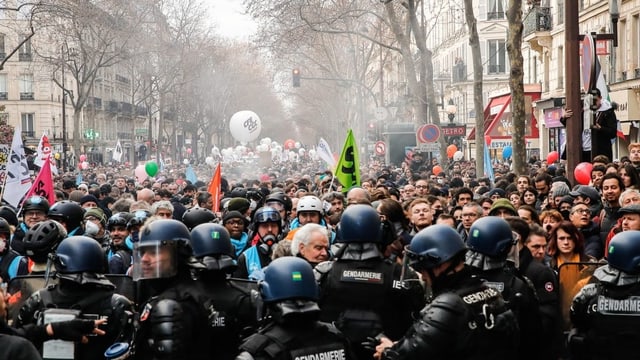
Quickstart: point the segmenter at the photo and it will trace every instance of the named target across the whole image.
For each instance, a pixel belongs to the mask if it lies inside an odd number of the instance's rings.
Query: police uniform
[[[340,258],[335,261],[320,263],[315,269],[321,290],[319,305],[321,309],[321,321],[332,322],[344,333],[354,346],[354,351],[358,357],[370,357],[372,353],[359,345],[369,337],[374,337],[382,333],[392,339],[399,339],[413,323],[412,314],[417,313],[425,304],[425,293],[414,272],[410,270],[406,270],[404,284],[400,281],[402,268],[399,264],[385,260],[378,249],[377,244],[367,243],[359,247],[355,244],[345,244]]]
[[[519,338],[517,321],[513,313],[506,305],[499,291],[486,285],[467,268],[446,277],[438,287],[434,289],[435,299],[421,311],[419,318],[404,337],[382,353],[382,359],[396,360],[403,359],[493,359],[514,359]]]
[[[89,360],[103,358],[104,351],[115,342],[130,340],[133,333],[133,305],[127,298],[114,292],[115,286],[109,282],[106,278],[102,277],[100,284],[82,285],[61,279],[59,285],[52,285],[33,294],[22,307],[15,326],[20,327],[41,322],[46,314],[45,310],[53,308],[60,309],[79,310],[79,317],[85,319],[107,319],[107,323],[100,327],[107,333],[103,336],[89,337],[89,342],[85,344],[77,343],[75,347],[75,354],[74,359],[78,360],[85,359]],[[43,344],[37,344],[41,351]]]
[[[571,355],[578,359],[628,359],[637,357],[640,352],[640,332],[637,327],[640,320],[640,275],[627,274],[614,268],[609,265],[605,265],[595,270],[590,283],[583,287],[574,299],[571,309],[571,320],[573,325],[572,334],[569,339]]]

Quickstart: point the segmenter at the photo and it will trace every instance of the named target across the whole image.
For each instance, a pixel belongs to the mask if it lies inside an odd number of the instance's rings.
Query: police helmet
[[[452,259],[457,255],[466,252],[466,247],[460,235],[452,227],[442,224],[432,225],[418,232],[412,239],[410,243],[405,249],[405,253],[412,268],[417,271],[432,269]]]
[[[134,252],[133,275],[134,280],[166,278],[174,277],[178,274],[179,268],[183,265],[191,265],[191,260],[192,252],[190,244],[190,233],[186,226],[182,222],[172,219],[162,219],[149,222],[144,225],[140,232],[140,240],[134,244]]]
[[[618,233],[614,236],[609,243],[607,260],[609,265],[614,268],[629,274],[640,274],[640,231],[634,230],[629,230]]]
[[[369,205],[357,204],[346,208],[341,217],[336,237],[340,242],[351,243],[377,243],[382,241],[382,230],[380,217],[376,210]]]
[[[127,212],[117,212],[119,213],[114,214],[108,219],[107,224],[107,229],[110,230],[115,226],[121,226],[127,228],[129,222],[133,217],[133,215]]]
[[[234,271],[236,267],[236,263],[233,257],[235,253],[234,248],[231,242],[228,230],[222,225],[211,223],[204,223],[197,226],[191,230],[191,244],[193,251],[193,255],[204,263],[208,270],[224,270],[230,272]]]
[[[17,226],[19,225],[18,217],[17,216],[16,211],[13,207],[4,205],[6,206],[0,206],[0,218],[4,218],[10,225]]]
[[[230,198],[240,197],[245,198],[247,197],[247,189],[246,189],[243,187],[234,187],[231,191],[229,195]]]
[[[272,193],[266,197],[265,202],[266,206],[272,206],[270,203],[276,202],[282,204],[286,212],[291,212],[293,207],[292,201],[290,197],[282,192],[274,192],[276,193]]]
[[[104,253],[99,243],[95,240],[86,236],[72,236],[65,239],[61,242],[56,250],[56,254],[54,258],[54,264],[59,274],[74,274],[87,272],[101,274],[104,272]]]
[[[50,210],[50,205],[47,199],[41,196],[35,195],[26,199],[23,204],[22,209],[22,213],[32,210],[37,210],[46,213]]]
[[[52,219],[65,224],[68,232],[71,232],[80,227],[83,221],[85,210],[78,204],[72,201],[64,200],[55,203],[49,208],[48,217]]]
[[[271,262],[268,266],[264,268],[264,279],[259,284],[260,291],[262,298],[265,303],[270,303],[288,300],[309,300],[314,302],[318,300],[318,288],[311,265],[303,259],[291,256],[278,258]]]
[[[488,216],[476,220],[472,225],[469,231],[469,236],[467,240],[467,245],[470,250],[496,259],[505,259],[514,244],[514,238],[512,230],[507,222],[502,218],[494,216]]]
[[[323,215],[324,213],[323,204],[321,200],[317,197],[312,195],[307,195],[300,198],[298,202],[296,210],[298,213],[303,212],[317,212]]]
[[[140,209],[142,210],[137,210],[132,213],[132,217],[131,218],[127,224],[127,227],[130,229],[135,226],[140,226],[144,224],[149,217],[151,217],[151,213],[147,210],[146,210]]]
[[[9,222],[3,218],[0,217],[0,234],[4,234],[6,239],[9,240],[11,237],[11,228]]]
[[[58,245],[67,235],[67,231],[61,224],[54,220],[46,220],[33,225],[26,233],[23,240],[25,252],[32,260],[38,263],[43,263],[47,261],[48,254],[54,251]]]
[[[193,230],[197,226],[205,223],[209,223],[216,220],[216,216],[211,210],[204,208],[198,207],[188,209],[183,215],[182,220],[189,230]]]

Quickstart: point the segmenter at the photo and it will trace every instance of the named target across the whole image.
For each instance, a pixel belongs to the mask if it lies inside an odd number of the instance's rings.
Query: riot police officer
[[[11,279],[19,275],[28,275],[28,259],[10,248],[11,228],[8,222],[4,218],[0,218],[0,282],[7,282]]]
[[[640,334],[638,330],[637,322],[640,315],[640,231],[628,230],[619,233],[613,237],[609,244],[608,251],[608,264],[600,267],[595,270],[589,284],[585,285],[574,298],[571,310],[571,319],[573,326],[569,340],[572,358],[581,359],[617,359],[634,358],[640,351]]]
[[[236,262],[233,258],[234,252],[229,233],[224,226],[218,224],[206,223],[196,226],[191,232],[191,241],[194,257],[202,262],[207,268],[197,271],[198,282],[203,294],[201,302],[206,310],[210,333],[215,342],[209,343],[216,346],[214,350],[219,358],[225,360],[234,358],[243,335],[248,335],[257,327],[256,310],[251,299],[251,289],[258,289],[255,282],[232,280],[226,277],[236,269]]]
[[[425,305],[425,291],[417,279],[417,275],[411,270],[406,271],[406,278],[412,281],[401,282],[402,265],[384,259],[382,248],[382,229],[379,213],[369,205],[350,205],[344,212],[339,225],[337,239],[343,243],[332,261],[318,264],[314,269],[321,289],[319,304],[321,310],[321,321],[334,322],[352,343],[357,357],[363,359],[372,357],[372,349],[366,349],[360,344],[370,338],[383,333],[391,339],[399,339],[412,324],[412,314],[417,312]]]
[[[305,260],[295,257],[282,257],[273,261],[264,271],[264,280],[259,282],[261,300],[265,303],[269,321],[260,331],[246,339],[240,347],[241,352],[236,359],[241,360],[296,359],[324,359],[349,360],[354,358],[350,351],[347,339],[332,325],[318,321],[320,310],[317,303],[318,297],[318,289],[311,266]]]
[[[62,313],[66,315],[89,320],[106,319],[103,329],[106,334],[102,336],[88,338],[86,342],[76,344],[73,358],[77,360],[101,358],[105,350],[113,343],[117,341],[130,341],[133,335],[133,304],[125,297],[114,292],[115,287],[104,275],[104,260],[102,248],[95,240],[85,236],[72,236],[63,240],[52,257],[59,283],[35,292],[22,306],[16,323],[16,327],[42,322],[46,322],[49,310],[58,314]],[[44,353],[43,357],[47,358],[45,343],[42,347]]]
[[[62,224],[67,229],[68,236],[83,235],[84,231],[83,221],[85,210],[78,204],[69,200],[65,200],[54,203],[50,208],[47,215],[49,219],[55,220]]]
[[[452,228],[446,225],[432,225],[417,233],[405,250],[405,260],[414,270],[422,275],[422,279],[432,288],[435,298],[420,313],[420,317],[402,339],[395,343],[384,337],[376,348],[376,358],[381,359],[514,359],[518,339],[517,322],[514,314],[506,305],[499,291],[488,286],[475,276],[464,263],[466,248],[459,234]]]
[[[495,216],[489,216],[476,220],[470,228],[467,244],[469,250],[466,256],[466,263],[489,286],[499,290],[509,306],[517,316],[520,329],[521,341],[518,354],[519,359],[540,359],[540,347],[537,340],[542,330],[542,325],[537,298],[534,287],[529,280],[519,274],[515,264],[518,260],[519,256],[516,245],[517,241],[508,223],[502,218]]]
[[[126,274],[133,261],[133,243],[128,226],[129,221],[133,218],[132,214],[125,212],[118,212],[110,217],[107,222],[107,228],[110,233],[110,242],[106,251],[106,257],[108,273],[113,274]]]
[[[148,296],[142,300],[139,310],[139,326],[136,337],[136,359],[212,359],[215,355],[209,351],[211,339],[207,339],[207,317],[203,307],[198,302],[199,295],[194,281],[191,277],[191,271],[196,264],[192,259],[192,249],[190,243],[190,234],[184,223],[171,219],[162,219],[146,223],[140,231],[140,239],[134,246],[133,278]]]
[[[205,208],[199,207],[194,207],[186,210],[182,216],[182,221],[187,227],[191,231],[198,225],[206,223],[210,223],[214,222],[217,218],[215,214],[210,210]]]

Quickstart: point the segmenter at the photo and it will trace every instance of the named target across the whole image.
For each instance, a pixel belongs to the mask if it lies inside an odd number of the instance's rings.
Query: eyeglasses
[[[418,189],[427,189],[428,187],[428,185],[415,185],[415,188]]]
[[[588,209],[576,209],[571,212],[573,213],[586,214],[590,214],[590,210]]]
[[[225,225],[232,225],[230,226],[238,225],[236,226],[244,225],[244,221],[240,220],[230,220],[226,222]]]

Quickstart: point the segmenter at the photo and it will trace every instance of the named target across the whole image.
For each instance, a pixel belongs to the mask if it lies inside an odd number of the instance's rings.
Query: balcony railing
[[[31,138],[35,137],[35,131],[22,131],[22,136]]]
[[[452,67],[452,82],[456,83],[457,82],[462,82],[467,81],[467,76],[466,65],[462,63],[460,63]]]
[[[530,11],[525,17],[524,22],[523,37],[529,35],[535,32],[544,31],[549,31],[552,27],[552,23],[551,12],[549,7],[533,7]]]
[[[0,92],[0,100],[7,100],[8,98],[8,93],[6,92]]]
[[[34,100],[34,93],[32,92],[21,92],[20,95],[20,100]]]

